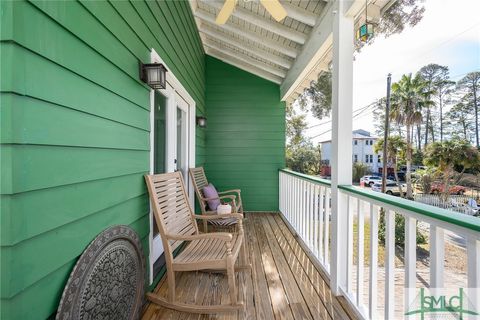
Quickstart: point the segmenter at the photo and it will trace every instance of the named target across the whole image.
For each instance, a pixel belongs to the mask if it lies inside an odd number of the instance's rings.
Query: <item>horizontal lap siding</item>
[[[143,174],[149,170],[149,89],[138,78],[138,60],[149,62],[150,48],[154,48],[195,100],[198,114],[205,114],[205,60],[197,30],[187,1],[75,1],[1,1],[1,8],[1,141],[1,310],[1,319],[43,319],[55,312],[66,280],[79,255],[95,236],[110,225],[125,224],[132,226],[138,233],[148,257],[149,209]],[[205,161],[205,130],[197,130],[197,162],[202,166]]]
[[[242,198],[247,211],[278,211],[278,169],[284,167],[285,121],[285,105],[280,100],[279,86],[275,84],[224,63],[212,57],[207,56],[206,71],[206,98],[208,117],[208,128],[206,134],[206,174],[210,181],[220,190],[238,188],[242,189]]]

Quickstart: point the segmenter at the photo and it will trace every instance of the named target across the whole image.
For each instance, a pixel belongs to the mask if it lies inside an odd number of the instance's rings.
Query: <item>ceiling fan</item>
[[[281,21],[288,15],[285,9],[278,0],[259,0],[260,2],[276,21]],[[234,10],[238,0],[226,0],[218,15],[216,19],[216,24],[225,24],[228,19]]]

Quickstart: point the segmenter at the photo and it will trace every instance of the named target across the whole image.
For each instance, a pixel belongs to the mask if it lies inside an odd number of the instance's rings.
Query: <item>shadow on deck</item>
[[[279,214],[271,213],[246,213],[245,228],[248,258],[252,266],[252,271],[239,272],[236,278],[240,299],[244,301],[246,307],[244,311],[214,315],[206,315],[190,314],[169,310],[153,304],[147,306],[143,315],[142,320],[174,319],[351,319],[355,316],[349,311],[343,298],[337,298],[331,294],[327,278],[322,271],[317,269],[283,221]],[[228,285],[225,274],[218,274],[198,272],[183,272],[177,274],[177,295],[179,300],[187,303],[212,304],[229,304]],[[166,297],[167,285],[165,276],[154,290]]]

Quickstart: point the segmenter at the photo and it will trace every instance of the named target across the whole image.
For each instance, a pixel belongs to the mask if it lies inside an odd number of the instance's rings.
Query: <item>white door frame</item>
[[[195,141],[196,119],[196,103],[165,62],[161,58],[152,47],[150,57],[151,63],[161,63],[167,68],[166,79],[166,88],[158,91],[167,98],[166,123],[166,172],[173,172],[175,169],[174,158],[176,145],[174,140],[171,136],[175,136],[176,125],[176,95],[180,95],[188,104],[188,165],[190,168],[195,167]],[[153,284],[153,267],[154,263],[163,252],[163,248],[160,236],[153,237],[153,213],[151,203],[149,218],[150,223],[149,244],[149,262],[150,276],[149,283]],[[150,175],[154,173],[154,130],[155,90],[151,89],[150,95]],[[189,191],[189,199],[192,209],[194,205],[194,198],[193,187],[190,179],[188,179]]]

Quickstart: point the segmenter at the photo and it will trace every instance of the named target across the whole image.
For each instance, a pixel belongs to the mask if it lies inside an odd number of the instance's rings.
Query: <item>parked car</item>
[[[452,186],[450,186],[449,190],[449,194],[462,195],[466,192],[466,188],[462,186],[456,185]],[[445,188],[444,184],[436,184],[432,185],[430,193],[434,194],[443,193],[445,189]]]
[[[386,185],[386,194],[398,196],[401,194],[400,191],[399,185],[394,181],[387,180]],[[372,191],[381,192],[382,190],[382,184],[381,182],[377,182],[372,185]],[[402,183],[402,191],[404,195],[406,191],[406,185]]]
[[[405,181],[406,177],[406,172],[402,171],[398,171],[400,172],[397,172],[398,177],[400,181]],[[396,179],[394,174],[389,174],[387,177],[387,179],[394,181],[396,180]]]
[[[367,175],[360,178],[360,183],[362,186],[362,182],[364,186],[368,186],[370,187],[376,182],[381,182],[382,177],[377,175]]]

